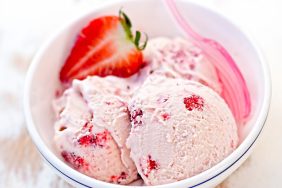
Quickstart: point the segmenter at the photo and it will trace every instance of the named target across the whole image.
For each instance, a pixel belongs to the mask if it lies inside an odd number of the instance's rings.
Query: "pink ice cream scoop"
[[[144,51],[144,61],[149,65],[142,70],[143,74],[147,71],[146,77],[150,74],[158,74],[163,75],[167,77],[174,78],[181,78],[194,81],[199,82],[211,88],[217,92],[217,93],[221,94],[222,90],[222,86],[218,76],[217,71],[213,65],[209,60],[203,53],[202,50],[189,41],[181,38],[177,38],[171,39],[162,37],[158,37],[149,41],[145,50]]]
[[[146,185],[157,185],[169,183],[185,179],[195,175],[210,168],[222,160],[227,156],[237,147],[238,143],[237,127],[233,115],[224,100],[213,90],[199,83],[182,79],[174,79],[156,75],[148,78],[140,89],[135,94],[129,104],[132,128],[126,145],[131,149],[130,155],[137,167],[139,173],[143,179]]]
[[[75,80],[71,88],[66,90],[63,95],[55,101],[54,107],[57,115],[57,119],[55,125],[55,143],[63,159],[73,168],[87,175],[96,179],[108,182],[120,184],[127,184],[137,179],[137,170],[132,160],[129,155],[129,151],[125,145],[128,136],[130,131],[130,123],[126,101],[128,97],[127,84],[121,79],[114,77],[105,78],[95,77],[90,77],[82,81]]]

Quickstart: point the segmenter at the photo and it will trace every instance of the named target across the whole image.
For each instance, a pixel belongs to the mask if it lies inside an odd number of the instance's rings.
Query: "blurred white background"
[[[106,2],[115,0],[0,0],[0,123],[0,187],[38,187],[42,188],[57,187],[71,187],[58,177],[46,166],[42,162],[25,129],[25,123],[22,108],[22,97],[24,80],[27,69],[34,54],[40,46],[49,36],[66,22],[72,19],[83,12]],[[279,124],[282,119],[282,60],[281,56],[282,52],[282,0],[197,0],[198,3],[211,7],[227,16],[236,23],[253,36],[263,51],[271,69],[273,89],[272,102],[269,116],[264,130],[250,158],[246,161],[242,167],[238,170],[219,187],[223,188],[264,188],[266,187],[271,188],[282,187],[280,182],[282,177],[281,169],[282,167],[282,126]]]

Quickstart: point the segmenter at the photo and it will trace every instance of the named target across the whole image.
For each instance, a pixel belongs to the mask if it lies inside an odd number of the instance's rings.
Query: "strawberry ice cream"
[[[54,108],[56,113],[55,134],[55,144],[62,159],[73,168],[84,174],[96,179],[112,183],[127,185],[138,179],[138,172],[146,185],[157,185],[174,182],[188,178],[210,168],[228,156],[238,146],[238,138],[235,120],[225,101],[221,97],[223,88],[216,69],[200,49],[190,42],[184,39],[157,38],[140,43],[141,33],[137,30],[134,35],[131,31],[132,24],[126,14],[120,10],[119,16],[103,16],[93,20],[81,30],[68,57],[59,74],[59,78],[63,85],[68,87],[61,96],[54,101]]]
[[[221,97],[211,89],[199,83],[182,79],[178,79],[168,78],[164,76],[156,75],[147,78],[144,84],[133,96],[129,104],[129,109],[131,116],[131,121],[132,127],[130,135],[127,141],[127,145],[131,150],[131,157],[134,161],[138,171],[146,185],[157,185],[174,182],[188,178],[210,168],[222,160],[227,156],[237,147],[238,143],[237,127],[233,116],[227,105]]]
[[[99,180],[120,184],[127,184],[137,179],[137,171],[135,166],[129,155],[129,151],[125,145],[126,140],[129,134],[130,126],[126,99],[128,98],[126,85],[122,79],[110,77],[106,78],[94,77],[90,77],[82,81],[74,80],[71,88],[66,90],[62,96],[56,100],[54,106],[57,116],[57,120],[55,126],[55,143],[63,159],[73,168],[89,176]]]
[[[167,77],[174,78],[181,78],[195,81],[203,84],[211,88],[220,94],[222,92],[222,88],[216,69],[206,57],[203,53],[201,49],[192,44],[190,41],[180,38],[171,39],[169,38],[160,37],[149,40],[146,48],[143,53],[144,55],[144,61],[149,65],[142,72],[147,72],[146,76],[150,73],[158,74],[163,75]]]

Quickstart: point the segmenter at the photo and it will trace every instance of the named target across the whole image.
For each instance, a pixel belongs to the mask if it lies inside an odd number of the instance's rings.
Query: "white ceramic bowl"
[[[29,132],[33,140],[42,156],[55,172],[70,183],[78,187],[118,187],[120,188],[125,186],[111,184],[99,181],[82,174],[76,171],[63,162],[55,149],[53,142],[53,129],[54,117],[51,104],[54,97],[55,90],[59,87],[58,73],[68,53],[79,30],[92,19],[103,14],[117,14],[118,10],[122,7],[131,18],[135,27],[147,32],[150,37],[159,36],[169,36],[171,37],[183,35],[177,28],[171,16],[167,14],[165,6],[162,1],[146,0],[115,0],[86,14],[81,16],[65,26],[51,38],[47,42],[38,52],[33,61],[27,76],[24,98],[24,108]],[[218,184],[240,166],[249,155],[262,129],[266,119],[270,102],[270,95],[271,91],[270,82],[270,78],[267,66],[255,44],[242,31],[223,16],[209,9],[185,0],[177,0],[177,4],[183,15],[193,27],[196,31],[205,36],[216,40],[224,45],[234,58],[244,77],[250,90],[252,105],[252,112],[251,117],[247,124],[243,127],[241,133],[243,138],[240,145],[234,152],[221,162],[210,169],[190,178],[175,183],[153,187],[171,188],[182,187],[212,187]]]

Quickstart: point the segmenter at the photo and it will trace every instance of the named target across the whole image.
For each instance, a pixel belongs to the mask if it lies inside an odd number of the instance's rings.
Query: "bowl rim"
[[[236,164],[253,146],[260,134],[266,121],[269,109],[271,97],[271,88],[270,71],[263,54],[254,40],[248,33],[224,15],[212,8],[190,0],[185,0],[185,3],[198,7],[217,16],[226,21],[235,28],[244,36],[251,45],[255,52],[257,53],[260,65],[262,69],[264,80],[263,78],[265,88],[263,97],[264,96],[262,104],[253,127],[242,143],[228,156],[220,162],[209,169],[194,176],[177,182],[155,186],[145,186],[151,188],[179,187],[190,184],[190,187],[197,187],[214,179],[222,174]],[[69,22],[65,24],[50,37],[47,40],[41,47],[34,57],[27,73],[24,90],[23,105],[28,131],[33,141],[43,158],[59,173],[65,177],[85,187],[101,186],[106,187],[114,187],[118,188],[125,187],[122,185],[118,185],[105,182],[89,177],[73,169],[58,158],[46,145],[38,133],[31,113],[30,98],[30,90],[32,83],[34,74],[41,58],[48,48],[58,36],[74,23],[75,23],[81,20],[97,11],[100,11],[110,6],[121,3],[125,3],[137,0],[117,0],[103,3],[96,7],[91,8],[91,10],[77,16]],[[126,186],[130,188],[134,186]]]

